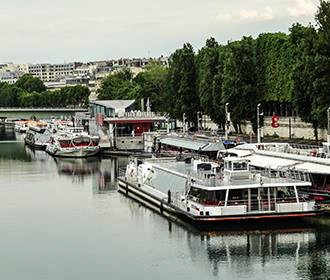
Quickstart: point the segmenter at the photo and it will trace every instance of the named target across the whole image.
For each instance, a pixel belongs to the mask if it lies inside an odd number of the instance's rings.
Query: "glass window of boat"
[[[291,186],[289,187],[278,187],[277,190],[277,197],[278,199],[287,200],[295,199],[296,197],[294,189],[295,188]]]
[[[79,137],[75,137],[73,140],[74,145],[88,145],[90,142],[90,138],[85,136],[81,136]]]
[[[246,189],[230,189],[229,192],[228,198],[228,202],[233,202],[235,203],[243,201],[248,199],[248,190]]]
[[[190,190],[189,195],[191,199],[202,204],[209,205],[219,205],[224,204],[225,199],[226,195],[226,190],[208,191],[192,187]]]
[[[96,146],[99,144],[99,140],[101,140],[97,137],[92,137],[91,140],[93,145]]]
[[[233,170],[238,171],[248,170],[248,163],[245,161],[239,161],[235,162],[234,160],[233,165]]]
[[[60,141],[59,139],[60,146],[63,147],[69,147],[70,145],[70,140],[68,139],[61,139]]]

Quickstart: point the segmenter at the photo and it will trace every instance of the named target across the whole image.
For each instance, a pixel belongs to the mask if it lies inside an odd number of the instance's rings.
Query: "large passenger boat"
[[[303,170],[308,173],[312,183],[312,186],[305,189],[305,191],[319,198],[328,200],[330,197],[330,143],[326,142],[321,146],[314,146],[301,144],[287,143],[258,143],[241,145],[234,148],[219,151],[218,158],[221,158],[227,156],[235,156],[242,157],[250,161],[250,166],[253,166],[257,168],[269,168],[275,170],[279,168],[293,168],[297,170]]]
[[[142,162],[135,160],[128,164],[125,175],[118,179],[119,191],[140,201],[146,205],[164,213],[171,213],[196,222],[208,222],[251,220],[259,220],[286,218],[291,218],[295,219],[307,216],[314,216],[322,213],[313,199],[299,193],[299,188],[312,185],[307,174],[290,170],[279,170],[275,172],[268,170],[261,171],[251,170],[248,160],[233,157],[224,159],[222,168],[216,163],[199,159],[190,162],[171,159],[147,159]]]
[[[100,150],[99,143],[99,136],[91,136],[84,132],[82,128],[72,127],[74,128],[69,128],[65,131],[61,131],[51,137],[50,143],[46,146],[46,152],[53,156],[60,157],[67,157],[80,158],[94,156],[98,154]]]
[[[24,140],[25,144],[35,149],[45,149],[51,138],[52,134],[52,133],[48,127],[48,124],[43,122],[32,122],[28,125],[28,129],[24,138]]]

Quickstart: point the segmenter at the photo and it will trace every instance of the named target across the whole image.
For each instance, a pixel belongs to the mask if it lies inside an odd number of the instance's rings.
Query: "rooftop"
[[[135,103],[135,100],[95,100],[97,101],[92,101],[89,103],[94,104],[104,106],[104,107],[114,109],[125,109],[129,107]]]

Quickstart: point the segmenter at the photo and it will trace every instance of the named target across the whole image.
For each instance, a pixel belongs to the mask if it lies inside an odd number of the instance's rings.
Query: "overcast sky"
[[[0,0],[0,25],[1,29],[0,50],[0,63],[8,62],[21,63],[59,63],[73,61],[87,61],[126,57],[141,57],[169,55],[186,42],[190,42],[197,51],[205,44],[206,39],[212,36],[222,43],[250,35],[256,37],[259,33],[270,32],[288,32],[288,28],[295,22],[299,22],[303,24],[314,23],[314,17],[319,1],[313,0],[138,0]]]

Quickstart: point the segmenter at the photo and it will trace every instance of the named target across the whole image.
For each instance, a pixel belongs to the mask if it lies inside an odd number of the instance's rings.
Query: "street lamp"
[[[260,129],[261,131],[260,124],[260,108],[261,104],[260,102],[257,106],[257,142],[260,143],[261,141],[261,136],[260,133],[261,135],[260,131],[261,133]]]
[[[330,143],[330,107],[328,107],[327,112],[328,127],[328,129],[327,134],[328,132],[327,138],[327,142]]]
[[[186,132],[186,115],[187,114],[183,113],[183,134],[187,133]]]
[[[229,102],[225,103],[225,140],[228,140],[228,132],[230,119],[229,116],[228,107],[229,103],[227,103]]]
[[[199,120],[200,116],[200,112],[198,110],[197,112],[197,130],[199,133],[200,128],[199,127],[200,118]]]

